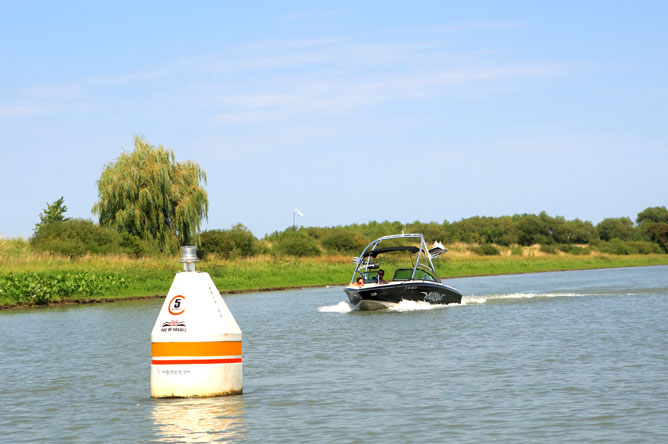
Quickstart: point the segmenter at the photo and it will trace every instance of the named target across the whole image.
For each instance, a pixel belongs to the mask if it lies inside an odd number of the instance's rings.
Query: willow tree
[[[160,146],[155,147],[140,137],[135,137],[133,153],[124,152],[118,159],[106,165],[98,182],[99,199],[95,204],[92,211],[99,216],[99,225],[108,227],[137,236],[154,245],[164,252],[175,252],[180,245],[198,244],[201,220],[207,217],[208,209],[208,195],[199,182],[206,183],[206,175],[197,163],[189,161],[177,163],[173,151]]]

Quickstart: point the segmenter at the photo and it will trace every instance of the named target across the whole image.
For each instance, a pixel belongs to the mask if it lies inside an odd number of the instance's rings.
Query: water
[[[414,303],[379,312],[351,311],[341,287],[225,296],[226,301],[244,333],[244,395],[224,398],[167,400],[150,400],[150,333],[162,300],[0,312],[2,331],[0,370],[0,441],[15,442],[321,442],[344,443],[427,442],[582,442],[631,443],[668,442],[668,266],[457,279],[447,281],[465,294],[463,305],[435,307]]]

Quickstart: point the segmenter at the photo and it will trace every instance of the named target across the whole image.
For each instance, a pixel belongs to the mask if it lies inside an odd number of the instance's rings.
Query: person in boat
[[[360,277],[357,278],[356,282],[351,285],[356,286],[360,287],[364,286],[364,278],[360,276]]]
[[[378,284],[387,284],[388,282],[384,280],[384,270],[382,269],[381,268],[378,272],[376,280]]]

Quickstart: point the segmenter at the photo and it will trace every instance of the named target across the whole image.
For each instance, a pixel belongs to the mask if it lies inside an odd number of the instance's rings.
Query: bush
[[[549,244],[542,244],[540,247],[540,251],[547,254],[557,254],[558,250],[556,246]]]
[[[511,248],[511,255],[516,256],[522,256],[523,254],[523,249],[521,246],[517,245],[516,245]]]
[[[581,247],[573,245],[560,245],[558,248],[559,250],[572,255],[588,255],[591,251],[591,249],[587,247]]]
[[[215,254],[220,257],[228,259],[238,257],[248,257],[259,253],[260,247],[258,239],[242,224],[237,224],[229,230],[211,230],[203,232],[200,237],[201,241],[201,246],[198,250],[198,255],[202,258],[209,254]]]
[[[643,241],[623,241],[619,239],[614,239],[608,242],[601,242],[598,247],[599,251],[603,253],[620,255],[639,254],[659,254],[663,252],[659,245],[651,242]]]
[[[488,244],[484,244],[476,247],[471,247],[469,250],[474,253],[478,255],[500,255],[500,250],[496,247],[494,245]]]
[[[634,254],[660,254],[664,252],[659,245],[651,242],[643,241],[630,241],[626,243],[634,252]]]
[[[81,256],[88,253],[97,254],[137,254],[144,250],[138,242],[133,243],[132,237],[124,236],[113,230],[99,226],[90,221],[81,219],[70,219],[63,221],[52,222],[39,228],[31,240],[31,244],[35,249],[70,256]]]
[[[609,254],[622,255],[627,255],[632,254],[632,250],[628,247],[627,243],[619,239],[612,239],[611,241],[605,242],[601,242],[597,247],[600,252]]]
[[[281,254],[300,257],[305,256],[318,256],[322,253],[315,240],[303,232],[291,230],[287,230],[280,234],[274,246],[275,250],[276,251]]]
[[[321,240],[322,246],[330,252],[345,253],[360,253],[367,243],[365,239],[359,234],[354,233],[353,231],[341,228],[333,228],[323,236]]]

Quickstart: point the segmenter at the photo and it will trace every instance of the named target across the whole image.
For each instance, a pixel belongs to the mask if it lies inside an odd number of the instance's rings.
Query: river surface
[[[150,398],[150,333],[163,299],[0,312],[2,331],[0,370],[0,442],[270,442],[385,443],[389,442],[668,443],[668,266],[455,279],[447,280],[465,295],[462,306],[436,306],[401,304],[394,310],[363,312],[351,310],[341,287],[232,295],[223,297],[243,331],[244,395],[224,398],[156,400]]]

